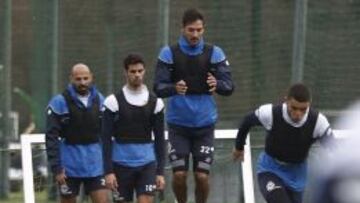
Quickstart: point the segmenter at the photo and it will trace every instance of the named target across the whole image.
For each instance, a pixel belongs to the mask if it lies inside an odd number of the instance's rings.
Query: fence
[[[36,125],[34,132],[44,132],[44,121],[43,110],[52,95],[62,91],[68,81],[68,75],[71,65],[78,62],[85,62],[93,70],[96,84],[105,95],[118,90],[124,81],[122,70],[122,59],[130,52],[141,52],[145,57],[147,68],[147,85],[152,85],[154,67],[159,50],[163,45],[175,43],[180,33],[182,12],[188,7],[198,7],[204,12],[206,20],[205,40],[220,46],[224,51],[231,64],[232,74],[236,87],[234,94],[229,98],[216,97],[220,115],[217,128],[230,129],[236,128],[239,120],[245,112],[265,102],[277,103],[284,95],[286,89],[290,83],[301,80],[308,84],[313,92],[313,105],[329,116],[331,121],[346,106],[359,97],[360,93],[359,67],[360,61],[360,1],[350,0],[298,0],[294,1],[280,0],[267,1],[255,0],[200,1],[140,0],[136,1],[114,0],[53,0],[49,1],[37,0],[1,0],[0,5],[0,116],[0,149],[7,149],[9,138],[7,137],[11,132],[8,112],[19,112],[19,131],[21,132],[32,124]],[[0,153],[0,179],[7,179],[8,158],[5,153]],[[6,195],[7,181],[1,181],[0,186],[0,198]]]

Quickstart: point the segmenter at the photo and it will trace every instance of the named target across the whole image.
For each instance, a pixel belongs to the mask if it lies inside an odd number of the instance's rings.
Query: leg
[[[66,184],[59,186],[60,200],[61,203],[76,203],[76,198],[79,193],[80,186],[82,181],[81,178],[77,178],[69,177],[66,180]]]
[[[173,171],[172,184],[173,191],[178,203],[186,203],[187,199],[187,173],[189,165],[190,144],[189,131],[187,128],[176,126],[169,124],[169,139],[170,143],[169,144],[170,148],[169,151],[169,159],[172,166]]]
[[[290,199],[291,198],[293,203],[302,203],[303,196],[303,192],[299,192],[291,190],[288,190],[288,194],[290,195]]]
[[[63,203],[76,203],[76,196],[61,196],[60,198],[60,202]]]
[[[195,172],[195,183],[196,183],[195,187],[195,191],[196,203],[206,203],[208,197],[209,191],[209,175],[206,173],[199,172]]]
[[[133,202],[133,193],[135,186],[136,175],[137,167],[130,167],[119,165],[115,163],[113,163],[114,168],[114,172],[116,176],[118,184],[118,187],[116,191],[112,191],[112,195],[114,203],[122,203]]]
[[[84,184],[85,194],[89,194],[91,199],[93,203],[105,203],[109,202],[108,199],[108,191],[105,185],[105,180],[103,176],[97,176],[99,177],[87,178],[88,179],[84,180]]]
[[[195,183],[195,193],[196,203],[206,203],[209,193],[210,188],[209,177],[210,170],[213,160],[214,144],[213,146],[214,134],[214,126],[209,126],[211,127],[206,127],[194,130],[193,133],[194,137],[193,139],[191,151],[193,155],[193,167]]]
[[[107,203],[109,202],[108,197],[108,190],[106,189],[101,189],[94,191],[90,192],[90,196],[93,203]]]
[[[153,203],[156,189],[156,163],[155,161],[140,167],[140,168],[137,173],[136,184],[135,191],[136,189],[137,201],[139,203]]]
[[[177,171],[173,173],[173,177],[172,184],[173,190],[177,199],[178,203],[186,203],[187,199],[187,171]]]
[[[154,196],[150,195],[141,195],[137,197],[137,203],[153,203],[154,200]]]
[[[261,192],[267,203],[293,203],[291,200],[286,188],[281,179],[274,174],[273,173],[265,172],[267,173],[262,173],[258,174],[258,178],[259,186]]]

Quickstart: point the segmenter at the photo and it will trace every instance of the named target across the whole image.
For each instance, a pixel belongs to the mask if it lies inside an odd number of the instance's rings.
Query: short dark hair
[[[290,99],[292,98],[299,102],[311,102],[311,93],[308,87],[302,83],[295,83],[289,88],[287,97]]]
[[[182,23],[184,27],[189,24],[194,22],[198,20],[200,20],[205,24],[204,16],[203,15],[198,9],[192,8],[190,9],[188,9],[184,12],[182,20]]]
[[[134,53],[132,53],[128,55],[127,56],[124,60],[123,63],[125,70],[128,70],[129,69],[129,65],[141,63],[145,68],[145,63],[143,58],[140,54]]]

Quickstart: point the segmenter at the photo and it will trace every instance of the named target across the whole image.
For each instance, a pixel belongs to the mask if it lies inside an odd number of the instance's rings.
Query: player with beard
[[[159,55],[156,70],[154,90],[159,97],[168,98],[166,115],[166,119],[169,129],[170,152],[169,156],[173,171],[173,178],[172,185],[176,198],[179,203],[187,203],[187,182],[190,153],[193,159],[193,169],[195,181],[195,193],[196,203],[205,203],[207,200],[210,186],[209,179],[209,173],[213,162],[214,144],[214,134],[215,124],[217,120],[217,108],[213,94],[228,96],[232,94],[234,87],[231,77],[229,63],[224,53],[220,47],[210,44],[205,43],[203,37],[205,29],[205,20],[203,14],[196,9],[189,9],[184,12],[182,20],[181,35],[177,43],[171,46],[165,46],[161,51]]]
[[[83,184],[85,189],[85,193],[89,195],[94,203],[104,203],[108,202],[102,163],[102,150],[100,141],[102,105],[103,101],[103,96],[98,91],[92,83],[93,79],[92,73],[87,65],[80,63],[73,66],[70,76],[70,83],[64,92],[52,98],[47,108],[46,139],[46,150],[49,162],[52,172],[59,187],[60,199],[62,203],[76,203],[76,197],[79,193],[80,185]]]

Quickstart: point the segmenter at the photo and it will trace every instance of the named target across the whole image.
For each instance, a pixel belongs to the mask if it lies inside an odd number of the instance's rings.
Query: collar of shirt
[[[83,106],[83,107],[87,108],[91,106],[92,105],[92,101],[95,97],[97,93],[96,87],[93,85],[91,85],[89,89],[89,93],[85,96],[82,96],[77,93],[74,86],[71,84],[69,84],[67,88],[67,89],[69,92],[71,97],[74,99],[75,103],[81,107]],[[86,102],[83,101],[87,100],[86,101]]]
[[[179,45],[181,50],[185,53],[189,55],[198,55],[202,53],[204,45],[204,42],[203,38],[201,38],[198,44],[194,46],[190,46],[188,42],[184,36],[181,36],[179,40],[178,39],[178,43]]]
[[[288,123],[294,127],[300,127],[306,122],[308,115],[309,111],[309,107],[308,107],[304,116],[299,122],[296,122],[292,121],[292,120],[289,115],[288,112],[287,108],[287,104],[285,103],[283,103],[282,108],[282,112],[284,120]]]
[[[83,106],[87,106],[90,95],[91,94],[88,94],[84,96],[77,94],[78,99],[85,105]]]
[[[126,100],[129,104],[137,106],[143,106],[147,104],[149,97],[149,92],[146,86],[144,85],[140,86],[142,87],[137,90],[133,90],[131,89],[126,85],[122,88]]]

